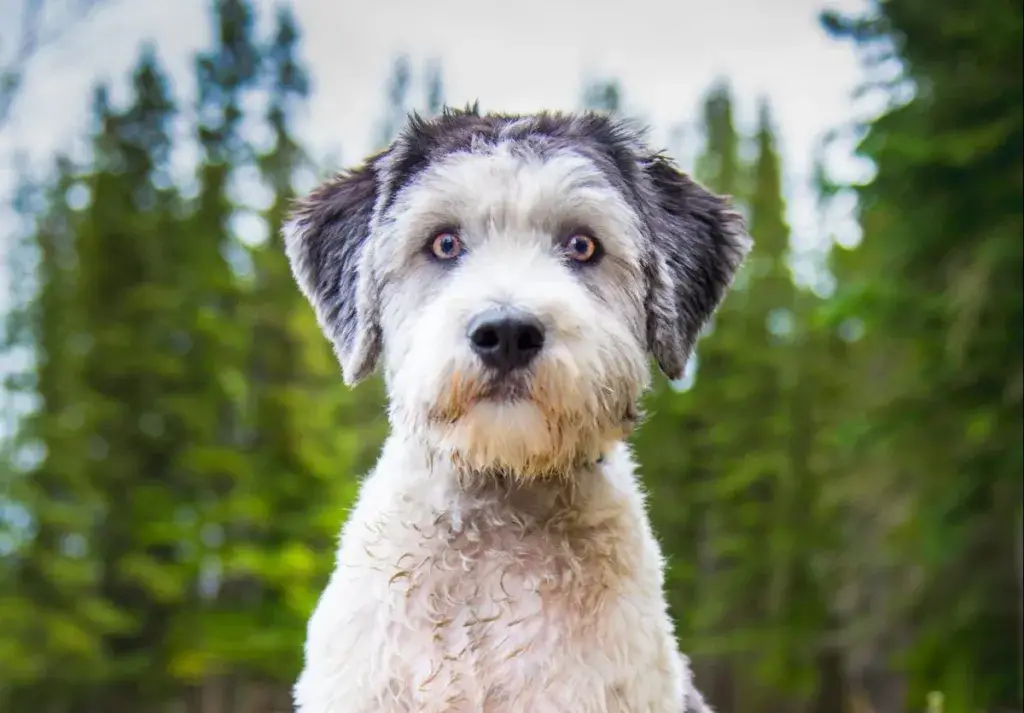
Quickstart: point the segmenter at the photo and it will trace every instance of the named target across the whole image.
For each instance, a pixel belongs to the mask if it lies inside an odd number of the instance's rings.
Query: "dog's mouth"
[[[526,374],[515,372],[508,373],[496,373],[488,375],[482,382],[480,390],[477,396],[478,400],[494,402],[514,402],[528,399],[530,395],[529,379]]]
[[[451,424],[461,419],[477,404],[510,404],[528,401],[533,399],[530,374],[516,371],[517,372],[494,372],[469,376],[462,374],[453,375],[441,398],[430,411],[429,417],[431,421]]]

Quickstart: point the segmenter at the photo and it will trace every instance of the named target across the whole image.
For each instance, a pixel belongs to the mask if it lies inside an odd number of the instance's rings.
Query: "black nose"
[[[509,371],[527,366],[541,349],[544,342],[544,327],[535,317],[521,311],[504,308],[497,308],[484,311],[472,320],[467,331],[473,350],[487,366],[502,371]]]

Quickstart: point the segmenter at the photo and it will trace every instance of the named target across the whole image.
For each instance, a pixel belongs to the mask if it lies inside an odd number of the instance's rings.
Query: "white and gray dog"
[[[294,690],[299,713],[677,713],[706,710],[675,639],[666,606],[662,555],[651,529],[626,438],[639,421],[638,401],[650,382],[649,353],[669,377],[680,377],[699,330],[723,297],[750,244],[741,216],[644,144],[642,133],[623,121],[596,114],[481,115],[473,108],[426,120],[414,117],[392,146],[356,169],[336,175],[299,203],[285,232],[293,272],[339,356],[345,381],[352,385],[382,365],[388,393],[391,433],[342,531],[335,570],[309,623],[304,668]]]

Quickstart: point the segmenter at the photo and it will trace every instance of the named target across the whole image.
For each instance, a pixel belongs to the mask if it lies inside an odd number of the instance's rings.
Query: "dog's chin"
[[[535,401],[521,394],[509,397],[493,396],[478,400],[455,421],[437,429],[438,446],[449,455],[459,471],[466,473],[485,474],[491,473],[521,480],[553,477],[567,474],[587,460],[597,460],[601,449],[598,443],[587,443],[582,428],[568,433]]]
[[[431,419],[430,437],[440,453],[447,456],[460,474],[479,476],[495,475],[519,481],[568,477],[581,467],[598,460],[609,444],[625,435],[625,431],[611,424],[609,420],[560,404],[547,403],[522,380],[492,383],[480,390],[447,419]]]
[[[572,370],[541,363],[531,370],[500,377],[473,369],[447,370],[426,410],[418,410],[413,422],[419,424],[428,442],[438,455],[450,461],[459,474],[479,475],[496,474],[518,481],[570,476],[581,468],[598,460],[611,444],[627,436],[635,422],[635,401],[631,388],[612,389],[595,387],[595,380],[574,378]]]

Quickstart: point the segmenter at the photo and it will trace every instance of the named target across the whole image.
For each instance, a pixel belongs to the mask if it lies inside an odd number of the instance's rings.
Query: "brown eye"
[[[585,234],[574,234],[565,242],[565,250],[568,256],[573,260],[581,263],[585,263],[594,259],[597,255],[599,246],[595,239]]]
[[[462,251],[462,245],[458,236],[453,232],[446,231],[437,234],[433,239],[431,245],[431,252],[436,259],[445,261],[453,259],[459,256]]]

